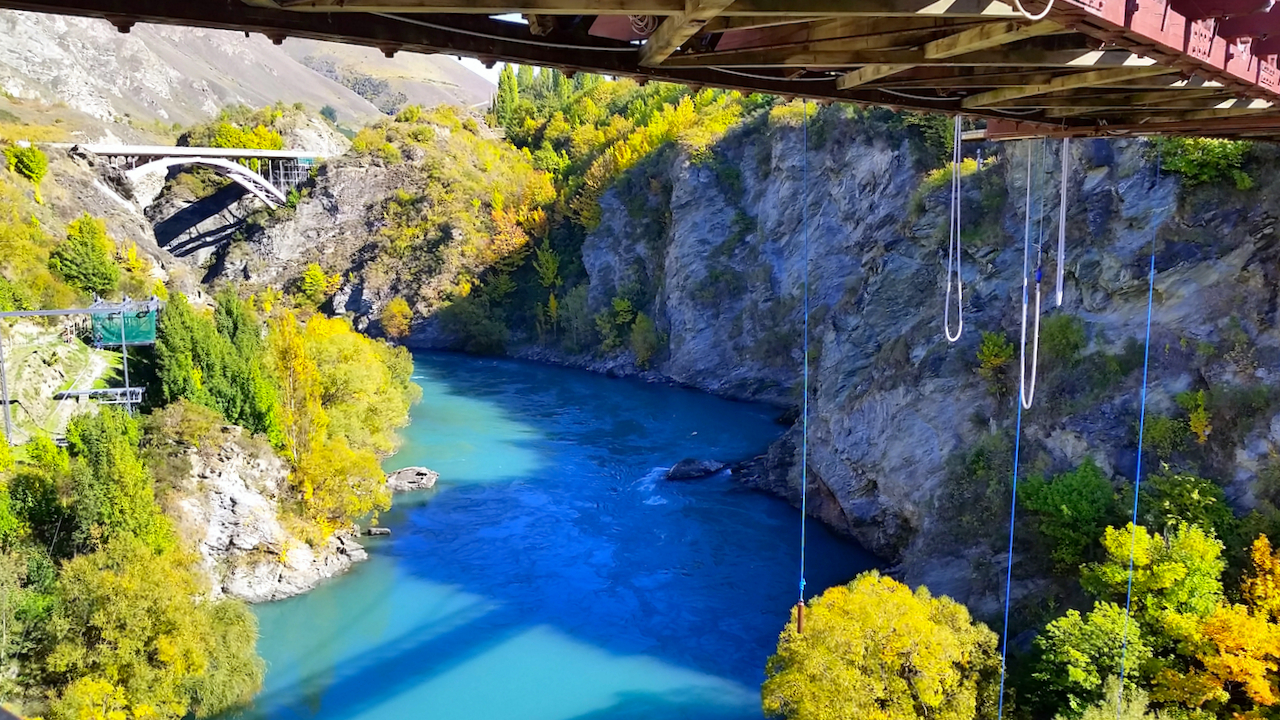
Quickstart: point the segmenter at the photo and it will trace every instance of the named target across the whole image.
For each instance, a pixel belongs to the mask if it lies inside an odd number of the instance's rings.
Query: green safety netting
[[[126,311],[124,315],[123,329],[121,325],[121,312],[97,314],[92,315],[92,336],[94,345],[121,345],[122,330],[125,344],[134,345],[154,344],[156,339],[156,312],[152,310]]]

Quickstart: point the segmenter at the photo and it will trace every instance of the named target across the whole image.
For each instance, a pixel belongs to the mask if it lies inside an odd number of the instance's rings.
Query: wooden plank
[[[1091,71],[1062,76],[1043,84],[1022,86],[1017,88],[1004,88],[977,94],[964,99],[961,105],[965,108],[978,108],[989,107],[1005,100],[1026,97],[1075,88],[1097,86],[1134,78],[1176,72],[1173,68],[1152,65],[1144,67],[1128,67]]]
[[[890,75],[913,68],[913,65],[871,65],[845,74],[837,80],[837,88],[841,90],[851,89]]]
[[[984,25],[957,33],[948,37],[926,43],[923,49],[925,57],[931,59],[947,58],[996,47],[1020,40],[1063,32],[1064,28],[1056,22],[1048,21],[1025,23],[1007,21]]]
[[[640,65],[647,67],[660,65],[687,41],[700,31],[712,19],[735,0],[687,0],[684,12],[667,18],[645,42],[640,53]]]

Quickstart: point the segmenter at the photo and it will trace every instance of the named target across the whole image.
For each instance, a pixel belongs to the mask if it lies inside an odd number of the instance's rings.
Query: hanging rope
[[[1147,397],[1153,301],[1154,292],[1156,239],[1153,232],[1149,268],[1149,281],[1147,315],[1144,350],[1143,376],[1140,397],[1140,415],[1134,489],[1133,494],[1134,501],[1131,524],[1131,539],[1125,609],[1125,621],[1122,636],[1122,652],[1120,670],[1120,684],[1117,697],[1117,719],[1121,711],[1126,670],[1128,629],[1130,620],[1133,582],[1139,495],[1141,482],[1143,443]],[[1156,179],[1158,185],[1161,175],[1161,160],[1158,149],[1157,160]]]
[[[1064,298],[1065,245],[1066,233],[1066,213],[1067,187],[1069,171],[1069,138],[1065,137],[1062,140],[1061,155],[1060,188],[1058,229],[1058,248],[1056,266],[1056,306],[1061,308]]]
[[[948,341],[953,343],[959,340],[963,331],[963,302],[960,260],[960,231],[962,154],[962,116],[958,114],[954,117],[952,170],[951,177],[951,202],[946,284],[946,292],[944,302],[944,333]],[[957,326],[953,335],[951,330],[950,315],[953,280],[954,279]]]
[[[803,281],[803,293],[804,333],[802,342],[803,356],[803,375],[801,475],[800,570],[797,610],[797,631],[803,634],[804,618],[806,551],[807,486],[807,463],[809,384],[810,286],[809,271],[810,267],[808,151],[809,146],[808,127],[808,100],[804,99],[803,106],[802,197],[804,232],[803,247],[804,260]]]
[[[1000,683],[998,707],[998,720],[1002,720],[1006,674],[1006,661],[1008,649],[1009,613],[1010,615],[1012,570],[1014,562],[1014,534],[1016,515],[1021,429],[1024,406],[1020,401],[1017,405],[1017,414],[1012,475],[1012,485],[1009,526],[1009,536],[1007,552],[1008,562],[1006,580],[1001,649]],[[1025,334],[1025,309],[1027,305],[1027,291],[1026,276],[1024,271],[1023,299],[1024,315],[1024,336]],[[1020,378],[1019,393],[1022,394],[1025,379]],[[1024,254],[1028,254],[1029,242],[1024,240]]]
[[[1020,405],[1024,409],[1030,409],[1034,399],[1037,375],[1041,295],[1040,285],[1041,270],[1038,266],[1035,271],[1035,321],[1033,333],[1030,381],[1027,383],[1027,333],[1029,300],[1031,229],[1032,151],[1029,147],[1027,161],[1027,179],[1026,202],[1024,225],[1024,257],[1019,388]]]

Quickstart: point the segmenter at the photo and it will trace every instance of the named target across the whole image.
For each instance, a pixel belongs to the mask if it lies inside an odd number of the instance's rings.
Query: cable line
[[[952,166],[951,179],[951,201],[946,282],[946,292],[944,302],[944,333],[948,341],[953,343],[959,340],[963,331],[963,299],[960,257],[961,250],[960,221],[961,206],[962,142],[962,117],[958,114],[954,117]],[[953,335],[951,329],[950,315],[953,280],[954,275],[957,325]]]

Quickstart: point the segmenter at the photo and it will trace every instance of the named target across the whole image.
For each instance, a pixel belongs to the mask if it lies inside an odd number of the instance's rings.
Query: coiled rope
[[[1039,13],[1034,15],[1027,11],[1019,0],[1014,0],[1015,7],[1027,20],[1036,21],[1044,19],[1052,9],[1054,4],[1054,0],[1050,0],[1044,9]]]
[[[809,384],[810,285],[810,245],[808,157],[809,144],[808,121],[808,100],[804,99],[803,105],[802,198],[804,231],[803,240],[804,267],[803,272],[803,293],[804,333],[802,342],[803,358],[803,376],[801,472],[800,570],[797,610],[797,632],[803,633],[804,617],[806,553],[807,489],[808,426]]]
[[[1028,148],[1026,179],[1027,177],[1026,202],[1024,225],[1024,252],[1020,363],[1019,388],[1020,405],[1024,409],[1030,410],[1034,399],[1037,375],[1040,320],[1041,292],[1040,286],[1041,270],[1038,266],[1035,272],[1035,320],[1033,333],[1030,381],[1027,382],[1027,335],[1029,300],[1031,229],[1032,149]]]
[[[1126,672],[1128,632],[1131,614],[1131,610],[1138,511],[1141,481],[1143,444],[1148,387],[1148,379],[1154,290],[1155,270],[1156,236],[1153,232],[1151,244],[1147,314],[1144,348],[1143,377],[1140,398],[1140,415],[1135,476],[1133,496],[1134,500],[1131,523],[1131,538],[1126,596],[1125,619],[1122,635],[1122,653],[1120,667],[1120,680],[1117,698],[1117,718],[1121,717],[1124,683]],[[1157,149],[1156,183],[1160,183],[1161,173],[1161,156]]]
[[[948,253],[946,276],[946,292],[944,302],[944,333],[948,341],[953,343],[959,340],[963,331],[963,298],[960,259],[960,234],[962,151],[962,117],[958,114],[954,117],[953,140],[953,149],[951,181],[951,200]],[[957,324],[954,334],[951,330],[950,316],[953,278],[954,280]]]

